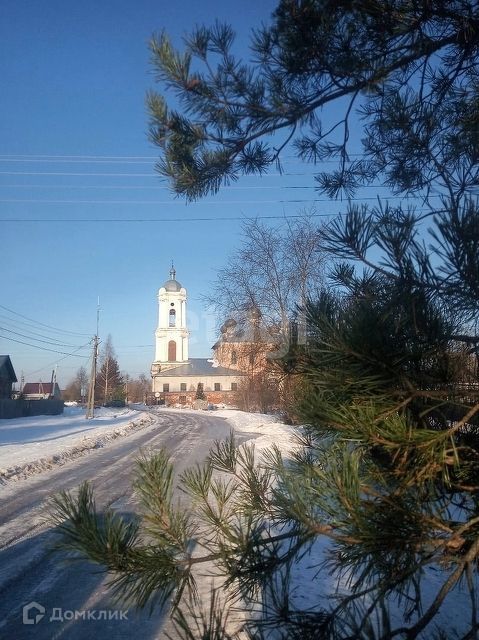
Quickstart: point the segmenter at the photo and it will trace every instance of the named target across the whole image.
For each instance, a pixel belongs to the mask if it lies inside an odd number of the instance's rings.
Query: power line
[[[67,155],[45,154],[15,154],[0,154],[1,159],[15,158],[26,159],[34,158],[45,159],[86,159],[84,160],[93,159],[111,159],[115,160],[119,159],[138,160],[156,160],[158,156],[135,156],[113,155],[100,155],[96,154],[88,155],[81,155],[73,154]]]
[[[65,189],[83,190],[87,189],[116,190],[164,190],[169,188],[167,186],[149,185],[132,185],[128,186],[124,185],[72,185],[56,184],[52,185],[46,184],[0,184],[0,188],[39,189]],[[259,185],[258,187],[250,187],[254,189],[260,189]],[[266,187],[266,189],[273,189],[276,187]]]
[[[30,322],[34,322],[34,325],[38,325],[59,333],[63,333],[72,335],[80,337],[88,337],[90,334],[84,333],[74,332],[67,330],[60,329],[44,323],[35,320],[26,316],[6,307],[6,306],[0,304],[0,308],[12,314]]]
[[[167,185],[158,186],[154,185],[88,185],[56,184],[52,185],[48,184],[0,184],[0,188],[21,189],[38,189],[67,190],[71,189],[76,190],[96,189],[101,190],[168,190],[171,188]],[[296,185],[258,186],[252,185],[248,186],[226,185],[222,187],[222,191],[280,190],[301,190],[318,189],[315,185]],[[379,185],[362,185],[361,188],[388,189],[386,185],[377,184]]]
[[[21,175],[44,176],[90,176],[100,177],[104,176],[109,177],[146,177],[167,180],[164,178],[160,178],[159,173],[143,173],[135,172],[131,173],[103,172],[67,172],[59,171],[55,172],[43,171],[13,171],[1,170],[0,175]],[[300,172],[292,172],[280,171],[282,172],[268,173],[264,173],[260,175],[252,175],[244,174],[244,177],[257,177],[262,179],[270,177],[291,177],[308,176],[313,177],[317,172],[310,173]],[[317,167],[317,165],[309,165],[313,167]]]
[[[16,203],[41,204],[77,204],[100,205],[138,205],[145,206],[168,205],[178,205],[185,206],[185,202],[176,200],[90,200],[68,199],[38,199],[34,198],[28,199],[15,198],[7,199],[0,198],[0,202],[9,204]],[[333,199],[327,198],[318,198],[306,199],[301,199],[247,200],[214,200],[188,203],[188,207],[194,204],[212,205],[237,204],[265,204],[288,203],[306,202],[310,201],[314,202],[331,203]],[[360,197],[348,198],[348,201],[372,201],[378,198],[374,196]],[[383,196],[389,200],[406,200],[404,196],[387,195]],[[429,198],[438,198],[442,196],[438,195],[430,195]],[[415,197],[415,201],[421,198]]]
[[[68,155],[46,154],[15,154],[0,154],[0,160],[17,159],[20,161],[40,161],[44,160],[49,162],[60,161],[74,161],[78,160],[87,161],[104,160],[125,161],[136,160],[154,161],[158,160],[158,155],[145,156],[143,155],[136,156],[124,155],[104,155],[98,154],[84,155],[72,154]],[[292,159],[299,163],[297,155],[287,155],[280,157],[280,162],[288,161]],[[365,157],[365,153],[348,153],[348,157]],[[311,164],[310,162],[304,161],[305,164]],[[339,162],[336,160],[329,160],[332,162]]]
[[[117,348],[119,349],[134,348],[150,348],[155,346],[152,342],[151,344],[135,345],[121,345]],[[116,348],[115,351],[117,350]]]
[[[152,157],[150,160],[129,159],[81,159],[77,158],[69,159],[63,159],[53,158],[49,159],[45,158],[6,158],[0,156],[0,162],[11,163],[17,162],[17,163],[54,164],[74,164],[78,163],[83,164],[150,164],[158,159]]]
[[[19,199],[0,199],[0,202],[9,204],[16,203],[41,204],[76,204],[99,205],[133,205],[137,206],[176,205],[186,206],[184,202],[179,201],[155,200],[77,200]],[[247,204],[274,204],[297,203],[314,202],[331,203],[331,199],[320,199],[316,198],[306,199],[302,198],[300,199],[242,200],[217,200],[188,203],[188,207],[192,204],[214,205],[229,205],[234,204],[238,205]],[[366,197],[364,198],[349,198],[348,201],[376,201],[377,197]],[[391,196],[387,199],[405,199],[400,196]]]
[[[10,341],[32,347],[40,350],[45,351],[56,353],[64,355],[78,357],[83,358],[87,358],[88,356],[79,355],[75,352],[83,348],[89,345],[88,344],[78,348],[76,351],[69,353],[52,349],[51,349],[22,341],[0,334],[0,338],[1,337],[9,341]]]
[[[81,172],[34,172],[12,171],[0,171],[0,175],[19,175],[52,176],[50,175],[59,176],[104,176],[127,177],[151,177],[158,178],[158,174],[152,173],[115,173],[97,172],[93,173]]]
[[[17,318],[13,318],[4,314],[0,314],[0,323],[10,325],[4,328],[10,331],[9,326],[29,332],[28,336],[24,336],[32,339],[32,336],[37,336],[41,338],[49,338],[55,341],[56,346],[76,346],[74,345],[68,345],[60,342],[60,340],[51,336],[52,335],[46,336],[42,333],[38,333],[35,329],[39,328],[37,325],[31,322],[26,322]],[[79,334],[79,337],[86,337],[88,334]],[[53,333],[60,333],[51,329],[49,331]]]
[[[63,190],[138,190],[156,190],[171,191],[171,187],[167,183],[166,179],[153,174],[114,174],[100,173],[96,174],[88,173],[56,173],[52,174],[45,173],[30,174],[20,174],[23,175],[40,175],[95,176],[119,176],[123,175],[136,176],[140,177],[145,175],[157,178],[157,182],[165,183],[161,185],[152,184],[148,185],[113,185],[99,184],[95,185],[55,184],[0,184],[0,188],[9,189],[40,189]],[[222,185],[221,192],[227,191],[276,190],[316,190],[319,188],[313,184],[297,185],[280,184],[272,186],[261,185]],[[265,174],[262,176],[243,176],[246,178],[258,178],[292,176],[300,176],[308,178],[314,178],[315,174],[303,173],[292,174]],[[390,189],[386,184],[365,184],[358,187],[359,190],[368,189]],[[4,202],[16,201],[18,200],[1,200]],[[434,194],[428,197],[440,197]],[[393,197],[409,197],[407,196],[390,196]],[[5,173],[0,171],[0,174]]]
[[[76,348],[78,345],[73,345],[62,343],[56,340],[54,341],[37,338],[33,337],[33,335],[29,335],[18,332],[3,326],[0,326],[0,330],[8,332],[21,337],[34,340],[34,341],[52,345],[54,346]],[[41,335],[40,333],[35,335]],[[47,336],[41,336],[44,338]]]
[[[65,355],[64,357],[57,359],[52,362],[45,365],[37,370],[25,373],[25,376],[30,376],[34,375],[59,363],[70,357],[69,355]],[[91,356],[87,356],[85,357],[89,357]],[[72,368],[74,367],[69,367]]]
[[[0,222],[27,223],[113,223],[173,223],[196,222],[233,222],[237,221],[290,219],[303,218],[303,214],[288,214],[284,215],[271,215],[245,216],[218,217],[176,218],[73,218],[68,219],[46,218],[7,218],[0,219]],[[316,218],[329,218],[343,215],[342,211],[337,213],[311,214],[307,217]],[[431,210],[418,209],[415,213],[431,213]],[[446,212],[446,209],[438,209],[433,212],[438,213]],[[294,202],[313,202],[308,200],[301,201]]]
[[[27,222],[42,223],[138,223],[164,223],[197,222],[238,221],[243,221],[261,219],[277,219],[300,218],[304,216],[299,215],[277,215],[249,217],[244,216],[224,217],[181,218],[144,218],[126,219],[116,218],[83,218],[67,219],[41,218],[18,218],[0,219],[0,222],[6,222],[23,223]],[[341,214],[315,214],[310,217],[331,217]]]

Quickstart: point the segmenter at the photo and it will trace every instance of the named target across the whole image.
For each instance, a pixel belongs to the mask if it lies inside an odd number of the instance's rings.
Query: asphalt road
[[[152,615],[114,602],[107,586],[108,578],[96,565],[85,561],[69,563],[58,553],[51,550],[55,536],[50,525],[45,522],[48,498],[61,489],[72,489],[88,478],[92,483],[98,508],[109,505],[123,513],[133,513],[136,507],[131,487],[133,465],[140,448],[151,451],[165,446],[170,452],[178,472],[204,459],[213,440],[227,437],[229,430],[227,422],[210,414],[170,412],[162,410],[156,414],[154,423],[145,429],[114,441],[104,448],[96,450],[55,470],[21,481],[13,487],[0,488],[0,640],[52,640],[62,638],[70,640],[84,640],[96,637],[110,640],[138,638],[147,640],[165,637],[165,631],[172,632],[164,612],[154,611]],[[75,619],[74,611],[85,612]]]

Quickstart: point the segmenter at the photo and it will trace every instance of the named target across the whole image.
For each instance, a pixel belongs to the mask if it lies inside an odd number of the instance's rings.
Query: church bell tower
[[[152,365],[151,372],[153,376],[164,370],[188,361],[188,331],[186,327],[186,301],[187,297],[186,290],[176,279],[176,272],[172,263],[170,274],[170,279],[165,282],[158,292],[158,303],[159,307],[158,324],[155,334],[155,360]]]

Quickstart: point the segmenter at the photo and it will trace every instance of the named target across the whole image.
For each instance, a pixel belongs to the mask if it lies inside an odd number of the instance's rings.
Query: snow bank
[[[283,454],[288,454],[294,444],[292,440],[294,433],[294,428],[283,423],[275,415],[269,415],[253,413],[249,413],[237,410],[228,409],[224,409],[213,412],[215,416],[222,417],[226,419],[236,431],[243,433],[261,434],[254,440],[255,450],[260,451],[274,444],[277,445]]]
[[[74,405],[65,407],[64,414],[55,416],[38,416],[8,420],[0,420],[0,484],[10,481],[22,479],[37,473],[47,471],[70,460],[80,457],[92,449],[101,448],[111,441],[149,425],[155,419],[148,413],[135,411],[128,409],[106,408],[96,409],[94,419],[85,420],[85,409]],[[272,416],[248,413],[235,410],[224,409],[214,412],[214,416],[226,418],[233,428],[244,433],[250,433],[255,438],[255,447],[258,452],[274,443],[284,450],[288,449],[292,430]]]
[[[332,609],[339,595],[347,596],[352,592],[348,572],[342,575],[327,568],[324,564],[330,553],[335,551],[333,543],[323,536],[319,536],[304,555],[297,560],[290,568],[290,604],[299,609],[313,611]],[[277,445],[285,458],[297,445],[294,439],[295,429],[279,422],[274,416],[247,413],[233,410],[215,411],[215,415],[226,418],[235,430],[243,433],[250,432],[263,434],[254,440],[255,451],[259,452],[273,444]],[[430,638],[434,630],[442,630],[444,637],[453,638],[459,637],[465,633],[471,618],[471,606],[467,586],[464,582],[460,582],[448,595],[433,621],[419,637],[423,640]],[[437,566],[431,565],[424,569],[422,577],[423,611],[427,610],[444,583],[447,573]],[[228,629],[232,633],[237,631],[240,638],[247,637],[240,631],[247,615],[234,610]],[[390,599],[388,603],[393,624],[399,626],[406,623],[395,599]],[[203,603],[209,604],[207,585],[212,583],[221,593],[222,583],[218,579],[213,584],[213,578],[208,576],[210,582],[202,583],[200,593]],[[476,594],[479,587],[479,581],[476,575],[474,579]]]
[[[13,480],[18,480],[63,464],[69,460],[82,456],[90,450],[103,447],[110,441],[151,424],[153,419],[150,414],[126,409],[110,409],[106,408],[96,409],[94,419],[85,420],[85,410],[78,407],[66,407],[63,415],[53,416],[38,416],[8,420],[0,420],[0,484]]]
[[[232,409],[218,409],[212,415],[226,419],[233,431],[240,435],[251,434],[251,439],[246,442],[242,446],[253,443],[255,450],[255,459],[261,464],[261,452],[275,444],[286,458],[295,444],[292,438],[295,432],[294,428],[283,423],[276,416],[256,413],[250,413]],[[229,601],[230,592],[224,583],[224,577],[218,574],[214,562],[205,562],[197,565],[193,570],[198,590],[197,595],[199,607],[208,615],[213,589],[216,594],[216,602],[224,613],[228,612],[227,625],[227,630],[230,635],[246,640],[247,636],[243,631],[244,626],[251,614],[236,602],[232,607]],[[187,618],[193,626],[194,622],[188,612],[184,611]]]

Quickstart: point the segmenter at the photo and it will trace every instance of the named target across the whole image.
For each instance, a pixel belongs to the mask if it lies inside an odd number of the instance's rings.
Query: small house
[[[10,359],[9,355],[0,355],[0,399],[10,399],[12,395],[12,387],[15,382],[17,382],[17,378]]]
[[[26,400],[48,400],[50,399],[61,400],[61,391],[57,383],[50,383],[36,382],[34,383],[25,383],[22,392],[22,397]]]

